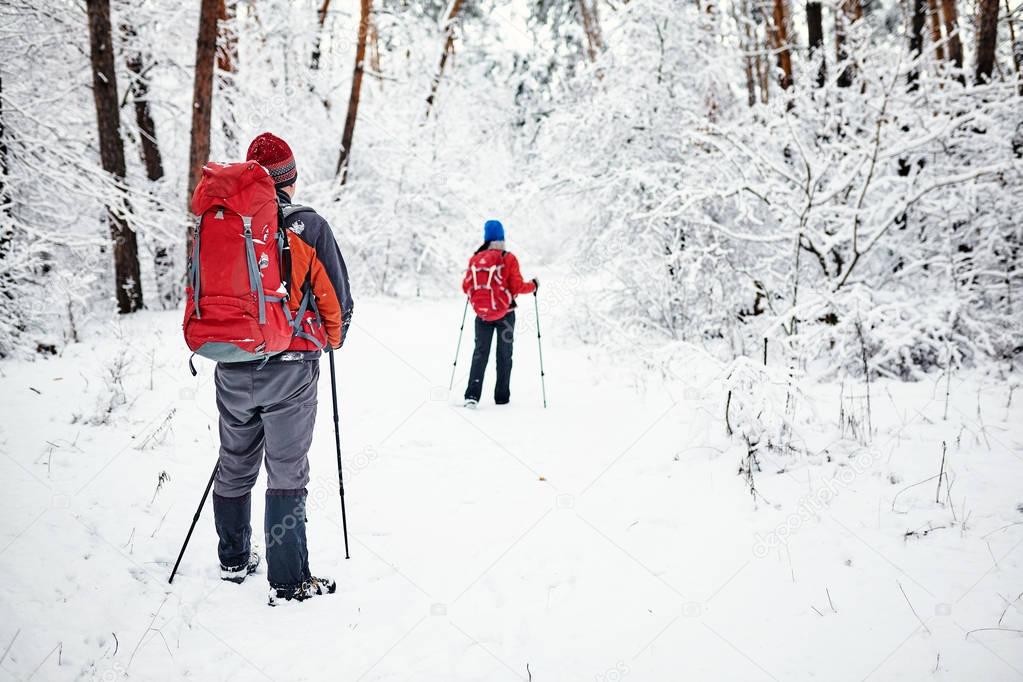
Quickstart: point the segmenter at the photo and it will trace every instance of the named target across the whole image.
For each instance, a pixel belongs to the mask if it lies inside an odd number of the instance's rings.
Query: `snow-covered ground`
[[[1009,680],[1023,678],[1023,395],[1011,400],[1006,382],[978,374],[952,377],[947,419],[943,378],[915,384],[879,382],[871,385],[873,436],[858,438],[838,420],[865,420],[863,385],[811,384],[803,401],[818,417],[800,433],[806,454],[762,453],[754,498],[739,468],[746,446],[725,434],[723,375],[714,363],[694,353],[681,380],[637,379],[571,343],[544,319],[549,408],[542,409],[535,337],[524,308],[517,341],[512,406],[496,408],[488,397],[475,413],[458,407],[470,345],[464,342],[455,391],[446,390],[462,302],[360,300],[350,340],[338,357],[351,561],[343,560],[328,377],[321,378],[320,418],[313,449],[309,532],[313,571],[338,579],[338,595],[274,609],[267,607],[263,574],[238,586],[218,580],[211,506],[207,505],[173,587],[166,578],[215,461],[217,438],[211,364],[202,362],[196,379],[188,373],[177,313],[143,313],[117,326],[91,330],[59,358],[1,364],[0,479],[0,679],[374,680],[896,680]],[[935,503],[944,440],[948,479]],[[262,498],[254,495],[255,535],[261,537]]]

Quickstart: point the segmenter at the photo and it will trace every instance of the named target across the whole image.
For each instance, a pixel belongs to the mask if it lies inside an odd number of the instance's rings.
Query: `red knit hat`
[[[256,137],[251,143],[248,149],[246,159],[248,161],[255,161],[267,169],[274,181],[276,188],[282,188],[294,184],[297,178],[297,171],[293,154],[289,146],[285,141],[269,132],[264,132]]]

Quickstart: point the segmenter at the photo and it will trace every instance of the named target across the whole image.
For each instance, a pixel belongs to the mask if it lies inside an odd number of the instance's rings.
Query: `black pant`
[[[490,353],[494,333],[497,332],[496,369],[497,375],[494,398],[497,404],[508,404],[510,397],[510,378],[512,363],[515,317],[514,311],[509,311],[506,316],[496,322],[488,322],[477,317],[475,324],[475,345],[469,379],[464,398],[479,401],[481,395],[484,376]]]

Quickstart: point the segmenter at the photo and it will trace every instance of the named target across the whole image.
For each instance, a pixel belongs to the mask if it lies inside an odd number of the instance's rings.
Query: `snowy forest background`
[[[1023,415],[1018,368],[1023,347],[1023,3],[1019,0],[334,0],[0,0],[0,413],[0,673],[15,679],[134,679],[577,680],[1017,680],[1023,678]],[[251,138],[267,129],[289,141],[298,162],[297,200],[329,219],[349,267],[357,312],[338,362],[338,393],[322,378],[311,460],[309,535],[314,570],[339,579],[337,596],[291,608],[267,608],[264,575],[239,587],[219,580],[210,508],[192,517],[218,451],[212,363],[199,361],[193,378],[180,328],[190,191],[205,160],[241,160]],[[513,405],[460,409],[471,331],[455,354],[462,270],[488,218],[502,219],[526,277],[540,277],[539,297],[518,309]],[[337,495],[342,458],[352,548],[348,562]],[[173,586],[166,581],[194,517],[200,519]],[[340,401],[341,456],[328,412],[332,396]]]
[[[1009,370],[1021,351],[1020,250],[1023,239],[1023,15],[1012,0],[806,3],[544,0],[516,3],[379,0],[375,3],[206,0],[203,4],[113,0],[109,9],[117,101],[112,168],[101,163],[87,11],[83,3],[3,2],[0,275],[3,293],[0,356],[61,352],[87,321],[138,308],[174,308],[180,299],[188,215],[194,97],[210,98],[209,159],[240,159],[252,136],[268,128],[290,140],[299,161],[301,200],[319,208],[335,227],[350,264],[356,293],[407,296],[449,292],[483,217],[504,217],[520,249],[573,274],[545,303],[571,299],[558,311],[577,317],[579,334],[658,358],[677,341],[705,343],[720,357],[757,356],[765,338],[798,367],[820,358],[835,372],[913,378],[925,371],[992,361]],[[344,185],[338,169],[357,50],[365,57]],[[203,29],[216,41],[211,90],[193,92],[201,9]],[[124,273],[115,282],[113,243],[123,243]],[[86,3],[102,15],[107,2]],[[592,283],[600,295],[578,294]]]

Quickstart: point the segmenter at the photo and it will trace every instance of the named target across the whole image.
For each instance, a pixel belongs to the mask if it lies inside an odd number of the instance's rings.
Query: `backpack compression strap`
[[[196,216],[195,223],[193,230],[193,250],[191,266],[191,282],[193,290],[193,301],[196,318],[201,319],[199,304],[200,292],[200,265],[199,261],[200,245],[200,227],[202,216]]]
[[[470,269],[472,273],[473,286],[473,290],[482,289],[489,290],[491,299],[491,307],[496,308],[496,300],[494,290],[492,285],[495,277],[495,273],[500,276],[504,266],[504,259],[507,252],[502,250],[501,257],[501,263],[484,268],[478,268],[474,265],[470,265]],[[480,285],[476,275],[481,272],[486,272],[488,276],[485,285]]]
[[[320,343],[315,337],[302,331],[302,324],[305,313],[311,309],[316,316],[316,318],[322,325],[322,319],[315,302],[315,298],[307,277],[307,279],[303,287],[303,295],[299,307],[293,320],[290,320],[294,337],[302,338],[312,343],[319,350],[323,350],[324,344]]]
[[[266,296],[264,292],[258,266],[255,255],[252,228],[252,217],[242,216],[244,236],[249,278],[252,291],[256,294],[259,306],[258,317],[258,321],[260,325],[266,325]]]

